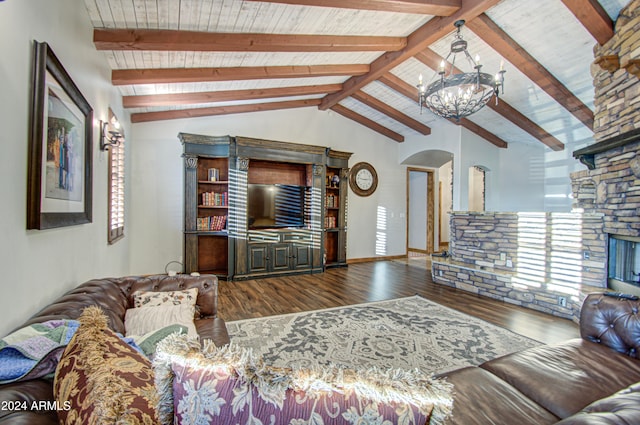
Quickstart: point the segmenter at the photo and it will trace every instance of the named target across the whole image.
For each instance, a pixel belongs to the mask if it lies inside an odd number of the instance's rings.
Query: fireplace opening
[[[608,244],[608,287],[613,290],[640,296],[640,237],[635,237],[616,235],[609,235]]]

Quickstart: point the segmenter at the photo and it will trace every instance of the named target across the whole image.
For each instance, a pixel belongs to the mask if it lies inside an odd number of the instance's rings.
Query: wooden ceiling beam
[[[564,4],[576,17],[596,40],[601,45],[605,44],[608,40],[612,38],[614,34],[614,26],[613,22],[605,10],[597,0],[561,0]]]
[[[592,131],[594,118],[593,112],[533,57],[485,14],[483,14],[466,24],[472,31],[512,64],[572,114]]]
[[[451,16],[445,17],[434,17],[407,37],[407,45],[403,49],[394,52],[388,51],[372,62],[370,72],[364,75],[352,77],[343,84],[343,90],[337,93],[327,95],[323,100],[319,108],[322,110],[326,110],[370,83],[376,80],[389,71],[446,35],[454,31],[453,23],[461,18],[468,21],[476,17],[501,1],[499,0],[465,0],[459,10]]]
[[[391,73],[388,73],[380,77],[379,81],[385,85],[417,103],[419,99],[417,88],[405,82],[405,81]],[[508,148],[508,143],[499,137],[467,119],[464,118],[459,121],[453,120],[448,120],[454,124],[462,126],[499,148]]]
[[[332,110],[341,115],[375,131],[397,142],[404,142],[404,137],[401,135],[379,124],[374,121],[359,114],[339,104],[338,104],[331,107],[331,111]]]
[[[124,69],[112,71],[112,84],[117,86],[124,85],[147,84],[187,83],[262,79],[302,78],[309,77],[340,76],[361,75],[367,73],[370,69],[368,64],[348,64],[344,65],[320,65],[298,66],[237,67],[219,68],[175,68],[153,69]]]
[[[169,120],[173,119],[190,118],[243,113],[287,109],[316,106],[320,103],[320,99],[309,99],[307,100],[299,100],[241,105],[211,107],[153,112],[137,113],[131,114],[131,122],[134,123]]]
[[[94,29],[93,40],[97,50],[135,51],[140,50],[169,51],[247,52],[328,52],[397,51],[406,47],[407,39],[403,37],[315,35],[248,33],[219,33],[173,30],[125,29]]]
[[[441,16],[449,16],[457,11],[461,6],[461,0],[351,0],[347,1],[343,0],[248,0],[255,1],[295,5],[343,8],[363,10],[384,11],[402,13],[408,13]]]
[[[431,128],[388,105],[368,94],[362,91],[357,91],[352,97],[362,103],[386,115],[404,125],[424,135],[428,135],[431,134]]]
[[[463,118],[458,121],[451,119],[448,120],[453,123],[461,126],[465,128],[475,134],[488,141],[494,145],[499,148],[508,148],[508,143],[502,139],[475,123],[466,118]]]
[[[240,90],[180,93],[148,95],[128,96],[123,96],[123,107],[130,108],[192,104],[233,101],[275,98],[279,97],[296,96],[304,96],[331,93],[339,91],[342,87],[341,83],[321,85],[269,88]]]
[[[418,105],[419,100],[418,91],[417,87],[411,85],[407,83],[402,79],[391,73],[387,73],[379,78],[379,81],[397,92],[414,101]]]

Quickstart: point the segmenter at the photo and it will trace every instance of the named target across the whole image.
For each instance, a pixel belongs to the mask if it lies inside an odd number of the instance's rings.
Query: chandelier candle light
[[[504,89],[504,61],[501,62],[500,71],[494,76],[480,71],[482,67],[479,56],[472,58],[467,49],[467,43],[462,37],[460,32],[465,20],[459,20],[454,23],[457,30],[448,55],[440,64],[438,71],[434,76],[431,83],[425,87],[421,73],[417,87],[419,91],[419,100],[421,111],[423,106],[427,108],[437,115],[446,118],[452,118],[459,120],[476,112],[486,105],[495,93],[497,105],[499,93]],[[471,72],[463,72],[455,68],[457,54],[463,54],[473,69]]]

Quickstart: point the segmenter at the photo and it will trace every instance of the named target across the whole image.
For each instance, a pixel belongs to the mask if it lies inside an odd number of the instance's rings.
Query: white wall
[[[544,203],[545,187],[544,183],[545,151],[549,149],[540,143],[540,146],[511,143],[508,149],[501,149],[499,160],[500,178],[494,182],[496,190],[498,208],[486,208],[491,211],[520,212],[524,211],[531,212],[543,212],[545,207]]]
[[[169,261],[180,260],[182,256],[182,228],[183,172],[182,147],[177,137],[179,132],[216,136],[221,135],[241,136],[296,143],[317,145],[354,153],[349,162],[350,167],[361,160],[371,163],[378,173],[379,183],[377,190],[370,197],[360,197],[348,191],[348,232],[347,257],[351,259],[405,254],[406,229],[405,224],[405,167],[398,166],[398,143],[387,138],[333,112],[323,112],[314,107],[300,109],[143,123],[133,124],[132,163],[132,196],[129,232],[132,242],[132,273],[162,272]]]
[[[469,175],[469,193],[468,210],[477,212],[485,210],[484,206],[485,202],[485,172],[483,168],[473,166],[468,169]]]
[[[110,84],[110,71],[102,53],[95,50],[92,41],[92,29],[84,4],[76,0],[7,0],[0,3],[0,49],[2,56],[0,63],[0,110],[3,150],[0,160],[4,183],[0,186],[0,231],[2,238],[0,245],[0,266],[3,272],[1,283],[3,295],[0,299],[0,335],[7,333],[62,293],[90,278],[125,274],[129,269],[129,251],[126,239],[112,246],[107,246],[107,193],[106,155],[97,150],[98,126],[94,124],[93,187],[93,223],[89,224],[42,231],[26,229],[27,158],[33,41],[47,42],[92,107],[95,119],[105,119],[110,105],[126,126],[128,118],[122,113],[120,96]]]

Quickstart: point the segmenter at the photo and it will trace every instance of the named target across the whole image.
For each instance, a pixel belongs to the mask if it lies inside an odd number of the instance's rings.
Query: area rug
[[[408,370],[417,368],[427,373],[442,373],[462,367],[479,364],[496,357],[539,345],[538,342],[489,323],[417,296],[306,312],[229,322],[227,326],[232,343],[249,348],[273,365],[309,367],[336,364],[352,368],[397,368]]]

